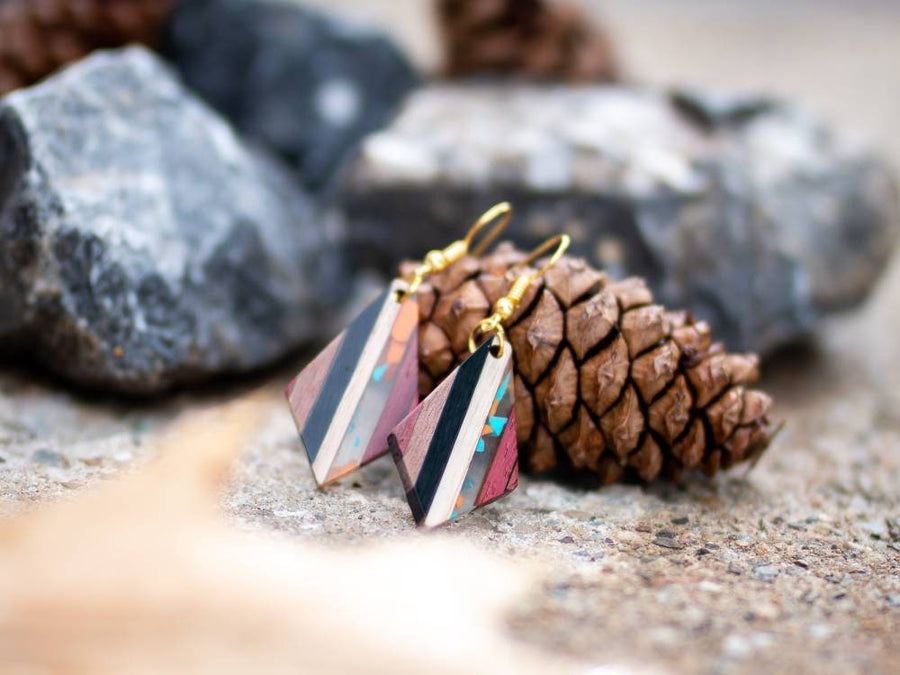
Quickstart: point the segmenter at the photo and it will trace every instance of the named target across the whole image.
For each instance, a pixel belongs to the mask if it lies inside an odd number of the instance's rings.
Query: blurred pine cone
[[[521,464],[535,473],[554,469],[591,471],[605,484],[625,479],[656,480],[660,475],[675,480],[683,470],[701,469],[710,476],[741,461],[754,460],[766,449],[776,432],[767,415],[772,401],[766,394],[744,387],[758,378],[758,358],[751,354],[730,354],[711,339],[709,326],[682,312],[669,311],[654,302],[642,278],[631,278],[615,282],[577,258],[565,257],[539,282],[533,285],[506,329],[514,350],[516,407]],[[420,289],[420,393],[424,396],[468,354],[467,341],[471,331],[509,287],[508,267],[525,256],[507,243],[482,260],[466,258],[431,279]],[[403,263],[401,272],[408,275],[414,263]]]
[[[155,44],[161,25],[168,15],[174,0],[0,0],[0,94],[34,83],[66,64],[81,58],[94,49],[115,47],[131,43]]]
[[[561,0],[438,0],[437,13],[444,44],[446,74],[453,77],[475,74],[509,74],[538,79],[562,79],[578,82],[613,81],[617,79],[617,69],[610,41],[604,31],[587,19],[572,2]]]

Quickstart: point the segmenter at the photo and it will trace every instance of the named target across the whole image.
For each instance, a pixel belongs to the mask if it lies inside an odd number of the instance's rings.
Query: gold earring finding
[[[540,268],[517,277],[512,284],[507,294],[497,300],[492,309],[492,314],[478,323],[469,336],[469,351],[474,353],[480,341],[493,333],[498,339],[498,346],[495,356],[501,356],[507,342],[503,323],[511,317],[521,302],[531,284],[545,275],[559,260],[567,250],[571,242],[570,235],[560,234],[544,242],[530,253],[526,258],[511,267],[510,271],[529,266],[550,250],[556,247],[554,252]]]
[[[508,202],[502,202],[495,205],[483,213],[470,228],[468,232],[464,238],[453,242],[444,249],[429,251],[425,256],[422,264],[410,275],[407,288],[403,295],[408,296],[416,292],[426,278],[432,274],[442,271],[465,256],[470,252],[476,256],[480,256],[499,236],[507,226],[512,216],[512,205]],[[471,249],[473,240],[493,222],[493,226],[475,247]]]

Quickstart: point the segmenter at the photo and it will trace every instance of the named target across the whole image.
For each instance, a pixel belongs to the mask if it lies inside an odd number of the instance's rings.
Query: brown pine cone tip
[[[35,82],[96,49],[116,47],[131,43],[154,45],[173,5],[173,0],[0,0],[0,95]]]
[[[746,386],[758,378],[758,356],[751,354],[730,354],[711,338],[709,324],[655,304],[644,280],[634,277],[616,282],[581,259],[565,256],[541,281],[534,283],[506,327],[514,353],[516,410],[522,467],[532,472],[594,473],[604,485],[622,480],[654,481],[661,476],[675,481],[685,470],[700,469],[710,476],[739,462],[755,461],[769,445],[777,430],[768,416],[772,398]],[[476,324],[488,315],[494,302],[505,293],[511,284],[510,266],[525,255],[506,242],[480,261],[469,256],[426,282],[419,291],[420,395],[425,396],[468,355],[468,336]],[[416,263],[402,263],[401,274],[408,274]]]
[[[610,42],[604,31],[587,19],[572,2],[557,0],[437,0],[437,14],[444,45],[446,74],[451,77],[475,74],[509,74],[538,79],[562,79],[579,82],[613,81],[617,79],[617,67]]]

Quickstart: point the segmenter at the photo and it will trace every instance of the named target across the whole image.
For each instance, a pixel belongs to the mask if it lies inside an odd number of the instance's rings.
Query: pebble
[[[746,658],[752,655],[759,650],[769,647],[773,642],[773,638],[769,635],[765,633],[753,633],[744,637],[735,635],[731,635],[726,638],[723,645],[723,654],[727,657],[738,659]]]
[[[596,518],[594,515],[585,511],[576,509],[570,509],[562,512],[561,515],[568,518],[585,522],[590,522]]]
[[[776,604],[769,602],[761,602],[752,604],[750,611],[754,618],[766,621],[773,621],[777,619],[781,613],[779,608]]]
[[[860,529],[869,534],[873,539],[881,539],[886,537],[888,533],[887,524],[882,520],[872,520],[860,524]]]
[[[808,604],[812,604],[820,598],[820,594],[816,591],[810,590],[802,594],[800,598],[802,602]]]
[[[705,580],[700,582],[697,586],[698,589],[709,593],[720,593],[723,589],[723,585],[707,580]]]
[[[650,641],[659,646],[666,647],[677,647],[682,641],[682,637],[680,632],[672,627],[662,626],[648,631],[647,636]]]
[[[771,581],[779,575],[779,570],[773,566],[763,565],[754,568],[754,574],[758,580],[767,581]]]
[[[885,520],[890,538],[894,541],[900,541],[900,518],[888,518]]]
[[[53,450],[43,448],[37,450],[32,454],[31,459],[33,463],[56,468],[68,468],[70,465],[69,461],[65,456],[58,452]]]
[[[736,635],[731,635],[725,638],[723,646],[723,653],[726,657],[738,659],[745,658],[751,655],[753,651],[753,647],[746,638]]]
[[[807,629],[807,634],[814,639],[823,640],[830,638],[834,633],[834,629],[830,626],[826,624],[812,624]]]
[[[134,454],[129,450],[118,450],[113,455],[113,461],[120,463],[130,463],[134,458]]]
[[[667,535],[657,535],[653,542],[658,546],[678,550],[683,548],[683,545],[677,541],[674,537]]]

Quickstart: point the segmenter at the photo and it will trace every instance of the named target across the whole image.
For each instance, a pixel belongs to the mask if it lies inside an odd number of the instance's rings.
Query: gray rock
[[[386,124],[402,99],[418,80],[408,61],[389,39],[374,30],[315,12],[284,0],[186,0],[178,6],[169,25],[163,52],[175,63],[185,81],[233,123],[241,132],[274,150],[295,167],[309,186],[325,186],[347,154],[354,149],[363,135]]]
[[[470,216],[499,199],[511,199],[517,212],[509,234],[527,246],[563,230],[574,236],[574,250],[616,275],[645,275],[660,301],[674,308],[687,308],[713,323],[717,336],[733,348],[766,351],[810,332],[821,314],[856,304],[866,296],[883,269],[898,235],[897,192],[885,165],[794,107],[771,101],[748,98],[706,97],[685,91],[673,95],[623,88],[530,87],[521,85],[439,85],[415,92],[392,126],[367,138],[343,185],[343,199],[351,224],[355,257],[389,268],[400,257],[420,257],[423,251],[461,235]]]
[[[335,250],[324,239],[323,216],[279,163],[244,146],[225,122],[187,91],[161,60],[141,48],[96,54],[35,87],[11,94],[0,102],[0,344],[25,354],[52,371],[84,385],[131,392],[150,392],[224,372],[242,371],[270,363],[304,340],[317,336],[324,308],[344,291]]]

